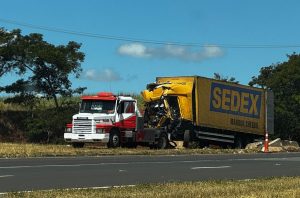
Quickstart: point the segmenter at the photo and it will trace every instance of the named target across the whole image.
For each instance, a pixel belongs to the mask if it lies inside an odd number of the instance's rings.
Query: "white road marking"
[[[0,175],[0,178],[13,177],[15,175]]]
[[[242,179],[240,180],[236,180],[238,181],[242,181],[249,182],[257,180],[255,179]]]
[[[180,160],[176,161],[150,161],[132,162],[121,162],[109,163],[111,162],[105,163],[99,163],[73,164],[53,164],[35,165],[29,165],[11,166],[6,166],[0,167],[0,169],[10,169],[29,168],[35,168],[54,167],[73,167],[92,166],[96,166],[115,165],[123,165],[146,164],[167,164],[186,163],[197,163],[202,162],[221,161],[219,160],[188,160],[190,161],[184,160],[182,161]]]
[[[90,166],[94,166],[113,165],[119,165],[138,164],[166,164],[185,163],[192,163],[203,162],[203,160],[197,160],[195,161],[163,161],[145,162],[130,162],[122,163],[124,162],[114,163],[105,163],[81,164],[52,164],[38,165],[34,165],[28,166],[30,165],[18,166],[8,166],[0,167],[0,169],[10,169],[29,168],[35,168],[54,167],[73,167]]]
[[[289,158],[265,158],[235,159],[229,159],[223,160],[225,159],[220,160],[220,159],[207,160],[203,159],[199,160],[186,160],[166,161],[146,161],[134,162],[136,161],[123,163],[124,162],[108,163],[97,163],[77,164],[54,164],[34,165],[30,165],[10,166],[6,166],[0,167],[0,169],[8,169],[29,168],[34,168],[55,167],[73,167],[92,166],[96,166],[117,165],[121,165],[148,164],[166,164],[187,163],[193,163],[212,162],[233,161],[278,161],[283,160],[296,161],[300,161],[300,157],[293,157]],[[208,168],[213,168],[211,167],[205,167]],[[225,167],[220,167],[223,168]]]
[[[41,190],[37,190],[40,191],[45,192],[49,192],[59,190],[67,191],[72,190],[83,190],[94,189],[92,190],[102,189],[119,188],[134,187],[137,185],[120,185],[118,186],[107,186],[91,187],[77,188],[73,188],[57,189]],[[30,190],[28,191],[19,191],[16,193],[29,193],[34,192],[36,191]],[[4,192],[0,193],[0,195],[5,195],[9,193],[10,192]]]
[[[229,168],[232,166],[216,166],[212,167],[194,167],[190,168],[193,170],[202,169],[218,169]]]
[[[35,168],[52,167],[76,167],[87,166],[91,166],[108,165],[120,165],[129,164],[127,163],[96,163],[94,164],[73,164],[59,165],[61,164],[53,165],[40,165],[24,166],[14,166],[0,167],[0,169],[10,169],[27,168]]]
[[[121,188],[130,187],[134,187],[137,185],[122,185],[118,186],[106,186],[98,187],[84,188],[71,188],[72,190],[76,190],[79,189],[77,190],[86,189],[101,189],[116,188]]]
[[[276,163],[275,166],[280,166],[281,164],[280,163]]]
[[[94,163],[88,164],[90,163],[84,164],[52,164],[38,165],[34,165],[28,166],[30,165],[16,166],[8,166],[0,167],[0,169],[10,169],[29,168],[35,168],[54,167],[74,167],[91,166],[95,166],[114,165],[119,165],[138,164],[166,164],[185,163],[196,163],[206,161],[208,160],[197,160],[195,161],[162,161],[144,162],[130,162],[122,163],[124,162],[110,163]]]

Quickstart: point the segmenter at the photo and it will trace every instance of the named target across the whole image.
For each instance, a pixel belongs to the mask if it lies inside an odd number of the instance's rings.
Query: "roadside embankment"
[[[280,138],[276,138],[278,139],[273,140],[268,143],[268,151],[271,152],[287,152],[300,151],[299,145],[298,142],[294,141],[286,140],[281,140]],[[246,146],[246,149],[264,151],[264,143],[262,142],[254,142],[256,143],[251,143]]]
[[[189,154],[193,155],[202,154],[224,154],[228,153],[233,154],[254,153],[261,152],[259,148],[247,149],[214,149],[210,148],[196,149],[170,149],[160,150],[150,149],[147,147],[130,148],[125,148],[109,149],[104,146],[98,145],[88,145],[83,148],[74,148],[69,145],[63,145],[41,144],[30,144],[24,143],[20,144],[14,143],[0,143],[0,157],[3,158],[29,157],[45,157],[68,156],[92,156],[115,155],[172,155]],[[292,151],[300,151],[300,148],[291,150]]]

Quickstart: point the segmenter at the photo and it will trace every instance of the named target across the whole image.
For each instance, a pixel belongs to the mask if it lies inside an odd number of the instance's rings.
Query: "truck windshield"
[[[113,113],[115,109],[115,101],[96,100],[83,100],[81,104],[80,111],[80,113]]]

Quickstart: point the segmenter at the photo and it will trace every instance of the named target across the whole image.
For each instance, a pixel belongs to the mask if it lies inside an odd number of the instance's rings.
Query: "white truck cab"
[[[82,100],[78,114],[73,115],[72,123],[66,125],[66,130],[64,134],[64,140],[71,143],[75,147],[83,147],[84,143],[99,142],[107,143],[107,147],[116,147],[129,142],[135,142],[135,135],[137,124],[137,118],[142,116],[141,115],[137,107],[137,101],[131,97],[127,96],[116,96],[109,92],[101,92],[93,96],[82,96],[81,99]]]

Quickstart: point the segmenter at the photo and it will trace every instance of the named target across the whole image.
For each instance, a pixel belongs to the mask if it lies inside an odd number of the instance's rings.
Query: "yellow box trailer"
[[[236,84],[217,81],[215,80],[198,77],[195,80],[195,103],[196,124],[204,126],[235,131],[264,135],[265,131],[265,90]]]
[[[204,143],[213,141],[217,142],[234,144],[238,147],[243,147],[247,143],[255,139],[263,136],[268,131],[271,135],[273,132],[273,100],[272,93],[263,89],[197,76],[185,76],[181,77],[157,77],[156,83],[148,85],[148,89],[142,92],[146,105],[146,112],[149,122],[152,127],[164,127],[170,133],[171,139],[181,140],[182,138],[186,142],[198,140]],[[154,112],[155,103],[164,107],[165,115],[157,116]],[[153,117],[156,118],[157,122],[150,122]]]

